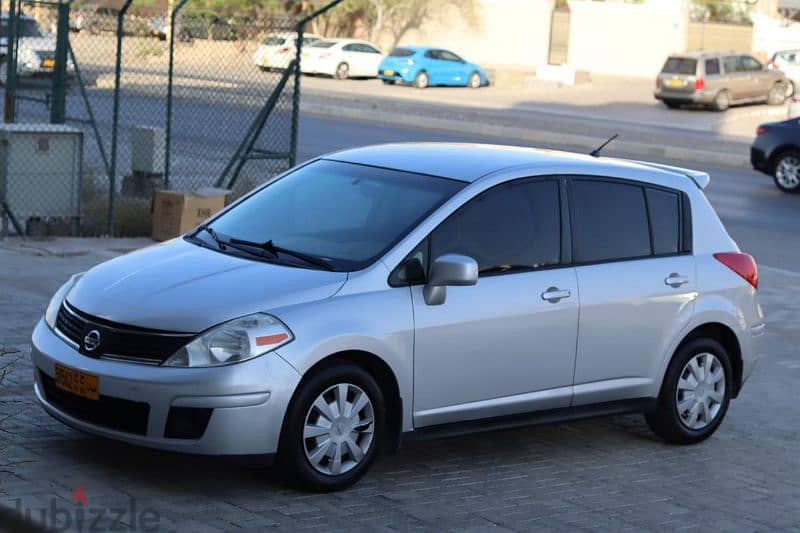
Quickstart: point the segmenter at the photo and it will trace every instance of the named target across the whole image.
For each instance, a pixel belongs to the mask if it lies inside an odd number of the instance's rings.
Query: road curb
[[[303,113],[320,116],[390,124],[418,128],[422,122],[425,129],[444,131],[465,134],[465,122],[458,120],[409,114],[387,112],[372,108],[366,109],[302,101],[300,108]],[[653,159],[676,160],[727,166],[749,167],[749,146],[743,143],[741,152],[723,151],[668,146],[619,140],[607,149],[608,154],[621,154],[639,156]],[[512,138],[530,143],[534,146],[544,148],[575,149],[579,151],[588,151],[596,148],[601,141],[597,137],[577,134],[569,134],[536,130],[498,124],[478,124],[478,130],[481,135],[507,139]]]

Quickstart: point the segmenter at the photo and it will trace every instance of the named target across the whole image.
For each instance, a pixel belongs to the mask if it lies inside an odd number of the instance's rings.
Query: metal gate
[[[238,196],[296,164],[300,85],[299,63],[306,23],[343,1],[336,0],[303,18],[279,11],[254,19],[232,13],[225,16],[195,6],[191,0],[178,0],[168,13],[130,0],[120,0],[116,5],[72,8],[71,1],[11,0],[9,15],[4,21],[1,39],[8,42],[0,73],[5,89],[5,117],[8,122],[69,123],[84,130],[81,233],[85,235],[140,235],[150,233],[150,197],[154,189],[192,190],[205,186],[229,187]]]

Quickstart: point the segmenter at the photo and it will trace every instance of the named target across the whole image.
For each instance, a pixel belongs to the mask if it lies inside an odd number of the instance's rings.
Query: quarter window
[[[678,194],[656,189],[648,188],[646,192],[648,209],[652,231],[653,251],[656,255],[673,254],[679,252],[680,226],[680,199]]]
[[[603,261],[650,256],[651,249],[647,211],[644,192],[640,186],[605,181],[576,179],[572,182],[571,201],[571,210],[573,241],[573,259],[579,263]]]
[[[482,193],[457,211],[431,234],[431,259],[447,253],[455,253],[470,256],[478,262],[480,273],[485,274],[527,270],[560,264],[560,211],[558,182],[554,180],[539,180],[503,185]]]

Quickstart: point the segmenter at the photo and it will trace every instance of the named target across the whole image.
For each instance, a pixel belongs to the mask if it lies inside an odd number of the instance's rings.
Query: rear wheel
[[[789,151],[780,154],[775,161],[773,175],[776,186],[782,191],[790,193],[800,193],[800,152],[794,151]]]
[[[414,86],[419,89],[426,89],[429,85],[429,77],[427,72],[423,71],[418,73],[416,77],[414,82]]]
[[[767,96],[767,105],[781,105],[786,102],[787,96],[787,88],[785,84],[778,82],[773,85],[770,89]]]
[[[727,90],[720,90],[716,95],[713,101],[712,106],[714,110],[719,111],[723,111],[727,110],[730,106],[730,96]]]
[[[342,62],[337,66],[334,77],[339,80],[346,80],[349,76],[349,64]]]
[[[721,423],[726,413],[730,401],[732,384],[732,368],[729,356],[723,346],[712,338],[699,338],[688,342],[677,351],[668,368],[659,397],[656,411],[646,415],[647,423],[656,434],[667,442],[675,444],[693,444],[703,441],[714,433]]]
[[[288,479],[295,480],[306,487],[325,492],[343,489],[357,482],[368,470],[375,457],[379,439],[385,428],[385,412],[383,396],[379,387],[370,374],[357,365],[342,362],[332,365],[317,372],[301,385],[286,414],[279,452],[279,463],[284,469]]]

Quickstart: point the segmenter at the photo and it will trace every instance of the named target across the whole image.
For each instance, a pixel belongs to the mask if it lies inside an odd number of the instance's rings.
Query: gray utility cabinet
[[[62,220],[70,223],[76,233],[79,225],[81,205],[81,185],[83,146],[83,134],[81,130],[64,125],[44,124],[0,124],[0,213],[3,219],[3,232],[7,233],[9,220],[14,223],[19,231],[27,232],[32,221]]]

